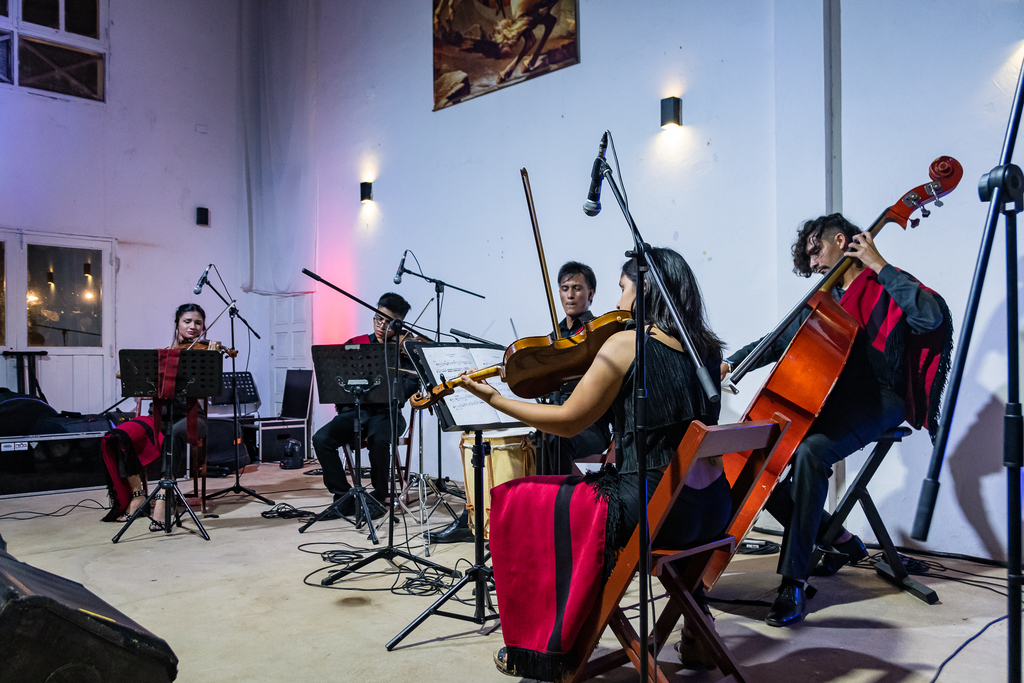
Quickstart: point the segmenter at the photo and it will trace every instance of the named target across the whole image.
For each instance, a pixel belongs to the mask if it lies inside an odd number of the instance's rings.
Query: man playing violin
[[[582,332],[586,323],[595,317],[590,309],[596,289],[596,276],[590,267],[580,262],[570,261],[562,265],[557,276],[560,300],[565,316],[559,324],[561,338],[568,338]],[[611,439],[609,427],[611,416],[606,415],[573,437],[549,436],[547,442],[550,474],[573,474],[572,462],[576,459],[607,451]],[[560,405],[564,403],[578,384],[578,380],[564,384],[554,396],[554,402]]]
[[[322,468],[325,485],[337,501],[350,487],[338,449],[344,444],[354,445],[356,411],[354,406],[337,405],[337,416],[316,432],[312,439],[313,447]],[[392,426],[390,405],[362,405],[361,410],[361,432],[366,441],[370,464],[370,477],[373,488],[372,496],[382,504],[388,494]],[[389,326],[389,319],[380,315],[374,315],[372,333],[351,338],[346,344],[381,344],[392,337],[394,332]],[[385,316],[402,320],[411,308],[404,298],[394,293],[385,293],[378,301],[378,311]],[[400,362],[403,392],[402,403],[418,389],[419,381],[410,361],[403,355]],[[396,416],[400,433],[406,428],[406,422],[400,411]],[[347,508],[340,511],[347,515],[355,512],[355,502],[350,498]],[[373,518],[384,515],[384,506],[370,511]]]
[[[831,517],[824,509],[832,466],[906,420],[916,428],[926,423],[934,439],[940,398],[951,351],[952,320],[943,299],[908,274],[893,267],[879,253],[869,232],[862,232],[837,212],[804,223],[792,248],[795,273],[804,277],[829,272],[845,255],[855,260],[830,293],[860,326],[848,360],[824,406],[791,458],[789,475],[778,483],[765,507],[785,529],[778,569],[783,581],[765,623],[774,626],[788,626],[801,620],[806,610],[805,581],[809,574],[832,575],[848,562],[859,561],[868,555],[861,540],[844,529],[832,544],[837,553],[826,554],[816,568],[809,567],[809,559]],[[756,364],[762,366],[779,360],[810,311],[806,308]],[[758,345],[755,341],[728,357],[721,365],[722,379]]]

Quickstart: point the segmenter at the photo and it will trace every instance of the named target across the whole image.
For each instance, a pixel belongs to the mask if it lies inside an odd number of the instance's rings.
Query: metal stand
[[[475,562],[455,585],[390,641],[386,645],[386,650],[391,651],[407,636],[433,614],[466,621],[482,625],[491,620],[497,619],[498,615],[493,605],[490,594],[493,572],[486,564],[489,554],[485,554],[484,545],[484,508],[483,481],[484,459],[489,454],[490,446],[483,443],[482,431],[476,430],[473,451],[475,518]],[[439,609],[470,581],[474,585],[475,603],[474,615],[470,616],[443,611]]]
[[[451,576],[455,575],[454,571],[400,549],[394,546],[394,527],[395,517],[393,511],[396,499],[397,461],[398,457],[397,448],[399,435],[397,416],[403,398],[399,383],[400,351],[400,337],[399,330],[395,329],[393,335],[395,341],[394,353],[388,366],[395,369],[391,374],[391,438],[392,452],[389,483],[390,507],[387,511],[389,525],[387,546],[354,564],[341,570],[331,573],[321,581],[321,585],[331,585],[346,576],[379,559],[383,559],[397,570],[398,566],[393,562],[396,557],[404,559]],[[392,321],[391,327],[400,327],[400,321]]]
[[[235,457],[235,482],[233,486],[206,496],[207,501],[229,494],[243,494],[257,499],[271,506],[275,504],[273,501],[240,484],[241,469],[239,454],[239,449],[242,445],[242,434],[239,419],[239,400],[237,388],[233,386],[233,446]],[[230,316],[230,328],[231,348],[235,349],[235,319],[238,318],[252,333],[258,340],[261,336],[255,332],[245,319],[240,316],[234,301],[228,301],[212,284],[207,281],[207,285],[227,305]],[[231,355],[232,379],[233,383],[237,377],[235,356]]]
[[[159,493],[165,492],[165,514],[163,522],[165,534],[171,533],[172,518],[178,527],[182,527],[181,514],[178,510],[179,500],[203,537],[207,542],[210,537],[178,487],[173,475],[173,434],[174,417],[173,404],[169,403],[169,410],[162,456],[162,478],[138,509],[132,513],[125,524],[111,540],[116,543]],[[220,353],[213,351],[182,351],[178,366],[174,395],[195,397],[209,395],[214,387],[220,384]],[[122,393],[127,397],[148,397],[159,393],[158,350],[121,350],[120,355],[122,374]],[[187,361],[197,359],[195,366],[205,360],[211,370],[205,378],[188,374],[182,370],[193,365]]]
[[[643,239],[632,217],[627,204],[613,177],[612,170],[605,160],[602,146],[594,165],[593,176],[599,175],[606,179],[629,226],[635,249],[626,252],[626,256],[635,260],[637,274],[635,306],[636,331],[634,373],[634,394],[635,446],[638,470],[638,525],[640,548],[638,564],[640,617],[639,628],[641,652],[648,650],[648,582],[650,562],[650,542],[647,513],[646,379],[645,355],[646,315],[645,307],[646,273],[650,273],[652,285],[660,291],[680,333],[680,341],[694,363],[698,377],[707,396],[713,402],[720,401],[720,394],[703,362],[697,353],[656,265],[647,260],[647,252],[652,248]],[[648,680],[648,657],[640,660],[638,669],[641,682]]]
[[[440,343],[441,329],[440,325],[445,287],[450,287],[455,290],[483,299],[487,297],[450,284],[438,279],[428,277],[416,272],[404,269],[404,258],[398,275],[407,273],[431,283],[435,284],[435,309],[436,315],[435,342]],[[437,444],[438,472],[434,488],[441,493],[448,493],[442,473],[442,429],[438,422],[437,431]],[[455,519],[459,518],[447,504],[445,506]],[[436,504],[431,512],[436,508]]]
[[[313,524],[327,518],[341,517],[352,523],[357,530],[365,520],[369,533],[368,538],[375,545],[379,543],[370,513],[370,502],[378,509],[383,509],[385,506],[367,493],[361,482],[361,397],[374,387],[353,386],[353,387],[342,386],[343,390],[355,397],[354,443],[355,461],[353,476],[354,483],[345,494],[308,522],[298,529],[301,534]],[[341,513],[341,508],[347,501],[355,499],[355,511],[352,518]],[[330,576],[323,580],[322,585],[329,585]],[[359,567],[353,567],[350,572]]]
[[[1021,469],[1024,464],[1024,424],[1020,402],[1019,369],[1018,303],[1016,215],[1024,206],[1024,175],[1019,167],[1010,164],[1024,106],[1024,65],[1022,65],[1005,136],[999,165],[980,179],[979,188],[980,201],[989,202],[989,210],[950,378],[928,474],[923,484],[911,538],[926,541],[938,493],[940,472],[963,373],[999,215],[1004,214],[1006,224],[1007,368],[1008,393],[1004,416],[1004,464],[1007,476],[1008,522],[1007,615],[1008,623],[1008,682],[1020,683],[1022,674],[1022,635],[1021,602],[1022,593],[1021,556]]]

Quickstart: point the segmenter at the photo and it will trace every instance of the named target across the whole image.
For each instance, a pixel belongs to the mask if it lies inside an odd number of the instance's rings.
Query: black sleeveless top
[[[708,425],[717,424],[720,411],[720,404],[709,401],[700,384],[694,364],[686,351],[678,351],[648,335],[645,349],[647,398],[647,468],[653,470],[669,465],[692,419],[698,419]],[[637,473],[633,403],[635,359],[624,377],[622,386],[612,406],[617,444],[616,457],[618,470],[623,473]],[[705,359],[705,363],[716,386],[720,386],[720,353],[713,358]]]

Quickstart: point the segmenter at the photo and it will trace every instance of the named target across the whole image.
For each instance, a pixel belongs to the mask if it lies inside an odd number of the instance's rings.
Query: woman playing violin
[[[621,549],[632,534],[638,514],[639,473],[637,467],[632,404],[636,331],[622,331],[610,337],[569,398],[561,405],[546,405],[506,399],[486,383],[462,377],[466,389],[496,409],[546,433],[570,437],[585,429],[611,408],[620,445],[617,449],[618,491],[609,497],[608,518],[626,520],[616,528],[608,524],[607,543]],[[708,400],[697,379],[696,366],[683,347],[663,296],[650,286],[644,294],[646,310],[647,405],[648,497],[653,493],[691,421],[697,419],[707,424],[717,424],[719,405]],[[730,497],[720,458],[694,462],[686,485],[653,544],[681,547],[712,538],[723,532],[730,513]],[[683,257],[671,249],[655,248],[648,256],[661,272],[670,298],[679,311],[703,365],[716,369],[721,361],[722,343],[707,325],[702,297],[694,275]],[[543,675],[551,679],[559,654],[509,646],[498,651],[494,661],[504,674],[531,677]],[[622,293],[617,308],[633,311],[637,293],[635,263],[631,260],[623,266],[619,282]],[[492,509],[491,543],[495,570],[503,562],[515,562],[495,551],[499,543]],[[613,513],[618,500],[620,517]],[[545,662],[538,670],[536,663]]]
[[[133,447],[120,446],[116,459],[117,476],[130,487],[130,500],[126,508],[121,505],[124,515],[114,521],[124,521],[141,506],[145,498],[141,476],[143,466],[159,457],[159,452],[149,448],[153,443],[146,444],[146,438],[133,439]],[[205,311],[197,303],[185,303],[175,310],[173,339],[170,348],[196,348],[205,331]],[[172,427],[170,444],[164,442],[164,448],[170,448],[173,456],[173,468],[175,472],[181,471],[185,461],[187,442],[186,412],[187,408],[185,400],[177,398],[164,405],[162,418],[166,420],[170,417],[172,404],[175,421]],[[164,530],[164,518],[165,494],[159,493],[155,496],[151,516],[150,532]],[[207,425],[205,412],[200,403],[198,425],[198,434],[202,439],[207,433]]]

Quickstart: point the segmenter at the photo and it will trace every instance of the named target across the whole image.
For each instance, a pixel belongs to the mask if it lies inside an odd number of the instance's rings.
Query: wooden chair
[[[733,453],[747,453],[746,464],[732,488],[732,517],[736,516],[758,479],[789,421],[777,413],[772,420],[708,427],[696,421],[691,424],[666,472],[648,504],[651,537],[655,539],[685,482],[690,467],[695,460]],[[726,536],[697,547],[682,549],[659,549],[652,552],[651,572],[666,586],[670,599],[658,618],[650,641],[663,647],[681,615],[686,618],[696,637],[707,647],[726,680],[740,682],[745,680],[722,640],[717,634],[709,617],[704,614],[693,595],[715,550],[735,546],[735,537]],[[574,682],[587,680],[630,662],[638,670],[640,665],[640,639],[619,604],[637,572],[639,561],[639,533],[635,530],[619,557],[599,599],[577,637],[575,652],[580,665],[571,678]],[[590,660],[591,656],[606,626],[615,634],[623,648]],[[653,655],[647,654],[650,680],[667,683],[665,675],[656,664]]]
[[[396,491],[401,491],[408,484],[415,422],[418,411],[410,408],[410,415],[408,423],[408,428],[404,434],[399,436],[398,447],[405,447],[404,459],[400,459],[397,465],[397,472]],[[348,444],[343,444],[343,450],[345,461],[345,470],[350,482],[354,482],[354,456],[352,450]],[[369,475],[369,468],[367,464],[362,467],[361,477],[367,479]],[[361,449],[366,449],[366,438],[362,438]]]

